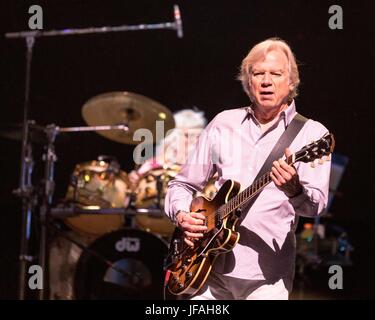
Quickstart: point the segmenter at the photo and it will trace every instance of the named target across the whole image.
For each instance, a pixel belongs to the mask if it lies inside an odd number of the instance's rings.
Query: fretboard
[[[244,190],[232,198],[226,203],[221,206],[217,211],[217,214],[219,214],[221,219],[225,218],[228,215],[235,210],[239,208],[247,202],[251,200],[254,196],[261,192],[272,180],[270,176],[270,172],[267,172],[256,180],[248,187]],[[293,155],[287,158],[286,161],[289,165],[293,163]]]

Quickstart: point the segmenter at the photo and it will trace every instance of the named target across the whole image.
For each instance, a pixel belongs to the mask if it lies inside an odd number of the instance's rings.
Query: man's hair
[[[283,40],[279,38],[271,38],[257,44],[251,49],[247,55],[243,60],[240,68],[240,72],[238,78],[242,83],[243,88],[249,97],[252,102],[252,97],[249,86],[249,75],[251,71],[253,65],[260,60],[265,58],[266,54],[271,51],[276,50],[282,51],[286,56],[288,60],[289,68],[289,74],[290,80],[293,85],[293,90],[291,90],[288,96],[288,102],[292,102],[290,101],[298,95],[298,86],[300,82],[299,73],[297,64],[296,59],[291,49],[287,43]]]

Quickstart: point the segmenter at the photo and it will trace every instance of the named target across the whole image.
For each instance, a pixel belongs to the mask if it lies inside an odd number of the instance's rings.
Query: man
[[[184,231],[185,242],[191,246],[202,237],[207,228],[204,224],[204,217],[201,213],[189,212],[189,206],[195,191],[203,188],[208,180],[216,173],[219,177],[217,184],[218,189],[228,178],[240,182],[242,189],[250,185],[278,140],[296,114],[295,99],[300,80],[295,58],[289,46],[280,39],[273,38],[262,42],[253,47],[242,62],[239,78],[251,101],[250,107],[227,110],[218,114],[209,124],[201,135],[198,143],[188,162],[174,180],[170,182],[165,203],[165,211],[175,224]],[[205,284],[193,299],[288,299],[294,277],[295,239],[294,233],[298,215],[307,216],[316,216],[323,212],[327,202],[330,166],[327,162],[313,169],[310,164],[299,162],[291,167],[282,159],[273,162],[271,177],[273,182],[266,186],[248,212],[242,212],[243,219],[238,229],[240,233],[240,240],[233,250],[228,253],[219,255]],[[321,138],[328,131],[323,125],[313,120],[308,120],[291,144],[285,151],[286,157],[314,140]]]
[[[175,122],[175,128],[169,132],[165,138],[159,142],[156,148],[155,156],[147,160],[136,170],[132,170],[129,174],[129,178],[133,188],[136,188],[137,184],[142,176],[151,170],[158,169],[165,166],[170,167],[179,167],[187,162],[188,154],[191,152],[195,145],[199,136],[203,130],[207,122],[203,112],[196,109],[182,109],[173,114]]]

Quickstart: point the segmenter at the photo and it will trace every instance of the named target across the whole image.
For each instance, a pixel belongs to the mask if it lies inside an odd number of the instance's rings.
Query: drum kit
[[[157,299],[161,297],[164,277],[163,266],[164,256],[167,252],[168,240],[174,229],[172,223],[165,216],[163,202],[168,182],[175,177],[181,167],[161,165],[141,175],[137,183],[132,182],[115,157],[100,156],[96,159],[76,164],[69,180],[64,200],[56,205],[53,199],[55,188],[54,174],[56,161],[55,140],[62,133],[95,132],[110,140],[123,144],[134,145],[140,143],[133,138],[138,129],[146,129],[151,131],[155,144],[164,137],[166,132],[175,126],[173,115],[169,109],[156,101],[145,96],[130,92],[110,92],[98,95],[87,101],[82,108],[82,116],[88,126],[62,128],[54,124],[40,126],[29,119],[30,73],[34,46],[38,38],[62,36],[81,36],[87,34],[105,34],[114,32],[158,30],[168,29],[176,32],[179,39],[183,37],[182,22],[179,7],[175,4],[173,8],[174,21],[162,23],[82,28],[67,28],[60,30],[33,30],[5,33],[6,39],[24,39],[26,44],[26,65],[23,122],[21,126],[6,126],[0,129],[0,136],[22,141],[19,188],[13,191],[22,201],[22,220],[20,246],[19,299],[27,299],[28,265],[37,263],[43,271],[43,287],[38,293],[38,299]],[[34,159],[33,148],[36,143],[43,145],[44,172],[39,185],[34,185]],[[37,253],[34,257],[30,252],[33,224],[37,226]],[[164,132],[160,135],[156,122],[162,121]]]
[[[181,168],[179,165],[155,166],[140,176],[137,183],[131,182],[128,173],[122,170],[115,157],[100,155],[97,159],[76,164],[70,178],[64,199],[54,207],[50,208],[48,214],[49,228],[48,243],[49,299],[110,299],[161,298],[163,284],[163,260],[167,252],[169,240],[174,230],[174,226],[164,212],[164,200],[168,184],[177,174]],[[98,133],[111,140],[125,144],[134,144],[132,136],[137,129],[144,128],[154,130],[155,122],[163,118],[166,132],[174,127],[173,115],[169,109],[153,100],[138,94],[127,92],[111,92],[91,98],[82,108],[82,114],[89,127],[62,128],[54,127],[55,132],[75,132],[102,129]],[[51,127],[29,127],[30,132],[43,136],[43,132],[48,134]],[[10,138],[20,137],[8,128],[0,131],[0,135]],[[105,127],[111,128],[123,125],[127,130],[108,130],[104,131]],[[56,155],[51,157],[56,162]]]

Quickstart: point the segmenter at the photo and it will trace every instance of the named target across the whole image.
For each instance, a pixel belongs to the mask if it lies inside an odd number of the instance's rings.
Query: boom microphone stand
[[[33,167],[32,146],[29,137],[29,129],[30,123],[28,119],[30,88],[31,62],[35,37],[30,36],[26,36],[26,67],[25,86],[24,103],[22,143],[20,171],[20,177],[19,188],[13,191],[13,193],[22,199],[22,210],[21,235],[19,259],[20,263],[19,280],[19,292],[18,296],[20,300],[24,300],[25,296],[25,287],[26,271],[28,263],[32,261],[33,257],[29,256],[29,242],[31,234],[32,211],[35,202],[33,196],[32,175]]]

